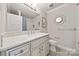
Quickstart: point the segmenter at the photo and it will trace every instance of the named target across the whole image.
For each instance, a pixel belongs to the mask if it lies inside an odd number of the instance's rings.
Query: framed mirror
[[[42,27],[45,28],[46,28],[47,24],[46,18],[44,17],[42,17]]]

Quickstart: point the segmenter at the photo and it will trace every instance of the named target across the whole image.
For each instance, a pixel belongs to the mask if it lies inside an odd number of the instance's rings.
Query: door
[[[76,48],[79,56],[79,5],[76,5]]]
[[[52,10],[53,11],[49,12],[47,17],[48,19],[47,18],[48,22],[48,31],[50,35],[51,38],[57,41],[57,44],[68,48],[72,48],[75,49],[75,33],[76,35],[75,30],[75,4],[70,4],[72,3],[68,4],[65,4],[57,8]],[[64,21],[60,22],[58,22],[60,21],[56,22],[56,19],[60,19],[56,17],[62,17],[60,18]]]

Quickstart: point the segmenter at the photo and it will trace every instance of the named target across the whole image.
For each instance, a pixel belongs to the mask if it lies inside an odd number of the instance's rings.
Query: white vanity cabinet
[[[25,43],[27,44],[24,44],[20,46],[18,46],[9,50],[6,51],[6,55],[9,56],[29,56],[30,54],[30,43]]]
[[[10,45],[6,45],[5,47],[6,47],[6,49],[4,48],[0,50],[0,54],[1,56],[45,56],[48,55],[49,52],[49,39],[48,39],[48,35],[43,35],[43,34],[41,34],[38,36],[35,37],[34,35],[33,37],[26,39],[28,37],[22,36],[22,39],[21,39],[21,36],[16,38],[15,40],[12,41],[8,41],[8,43],[10,43]],[[11,44],[13,42],[14,45]],[[16,43],[14,42],[13,41],[16,41]],[[23,39],[24,37],[25,39]],[[11,40],[11,37],[10,40]],[[9,40],[9,39],[6,39]],[[18,45],[17,45],[18,42]],[[24,42],[22,43],[22,42]],[[42,35],[43,35],[43,36]],[[20,38],[20,39],[19,39]],[[25,41],[24,40],[25,40]],[[20,42],[20,43],[19,43]],[[7,43],[6,44],[7,44]],[[15,44],[14,43],[15,43]],[[16,46],[15,46],[16,45]],[[7,47],[6,46],[7,46]]]
[[[49,52],[49,41],[48,43],[49,39],[48,41],[48,36],[43,36],[45,37],[42,37],[31,42],[31,55],[33,56],[37,56],[35,55],[40,56],[44,56],[48,54]]]

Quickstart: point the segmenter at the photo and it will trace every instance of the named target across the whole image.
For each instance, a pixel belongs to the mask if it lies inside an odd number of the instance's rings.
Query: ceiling
[[[9,12],[17,15],[18,14],[17,11],[20,10],[21,11],[21,15],[24,16],[28,17],[29,18],[33,18],[37,16],[38,15],[40,15],[38,13],[28,7],[29,6],[24,5],[24,3],[9,3],[7,4],[8,10],[7,11]]]
[[[37,6],[41,11],[46,12],[50,11],[50,10],[59,6],[65,3],[38,3]],[[53,4],[53,6],[51,7],[48,6],[51,4]]]
[[[9,3],[8,6],[8,11],[12,10],[10,11],[17,13],[14,11],[19,10],[21,10],[23,15],[27,16],[28,17],[33,18],[37,16],[38,14],[34,12],[30,11],[32,10],[28,8],[24,5],[22,4],[24,3]],[[51,11],[50,10],[55,8],[63,4],[64,3],[35,3],[36,5],[36,9],[37,8],[42,11],[45,12]],[[50,4],[53,4],[53,6],[49,7]],[[33,3],[33,4],[34,4],[34,3]]]

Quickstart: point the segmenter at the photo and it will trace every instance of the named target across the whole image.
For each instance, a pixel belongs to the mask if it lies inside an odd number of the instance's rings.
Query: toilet
[[[57,42],[51,39],[50,41],[49,39],[49,46],[50,44],[49,50],[50,48],[49,52],[50,57],[51,56],[55,56],[56,54],[56,46]]]
[[[76,50],[74,49],[69,48],[61,46],[56,43],[58,42],[51,39],[49,40],[50,46],[50,51],[49,52],[50,56],[75,56],[76,54]]]

